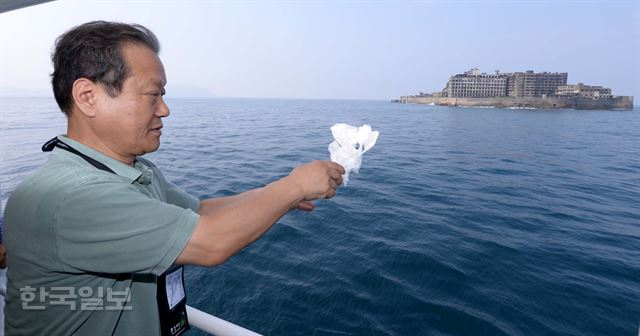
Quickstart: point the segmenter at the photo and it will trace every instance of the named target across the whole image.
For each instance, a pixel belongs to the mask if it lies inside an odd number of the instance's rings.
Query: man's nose
[[[170,115],[170,110],[168,106],[165,102],[163,98],[161,97],[160,105],[158,106],[158,110],[156,111],[156,115],[159,117],[166,117]]]

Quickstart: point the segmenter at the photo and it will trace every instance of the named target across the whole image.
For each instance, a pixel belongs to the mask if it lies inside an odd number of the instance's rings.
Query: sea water
[[[164,120],[161,150],[148,156],[173,182],[201,199],[230,195],[269,183],[288,174],[296,166],[312,160],[328,159],[327,145],[333,140],[329,128],[338,121],[353,125],[369,124],[381,132],[376,146],[363,157],[362,168],[333,199],[316,202],[318,208],[310,213],[292,212],[279,221],[266,235],[218,268],[186,267],[187,302],[192,306],[265,335],[637,335],[640,314],[640,111],[524,110],[456,108],[397,104],[381,101],[236,99],[168,99],[172,115]],[[22,179],[47,159],[39,147],[50,138],[65,131],[65,120],[51,98],[2,98],[0,136],[2,205]]]

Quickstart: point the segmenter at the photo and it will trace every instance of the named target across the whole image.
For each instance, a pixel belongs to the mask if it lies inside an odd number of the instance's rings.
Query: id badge
[[[183,267],[175,265],[158,277],[157,286],[157,301],[158,305],[162,336],[178,336],[183,334],[189,329],[189,325],[186,310],[186,294],[184,284]]]

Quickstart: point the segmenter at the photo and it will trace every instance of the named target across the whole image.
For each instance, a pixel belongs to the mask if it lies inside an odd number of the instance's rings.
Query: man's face
[[[163,65],[158,56],[150,49],[144,46],[133,44],[127,44],[122,47],[122,53],[130,69],[129,77],[124,81],[122,89],[119,95],[111,98],[102,87],[97,97],[99,110],[94,121],[94,132],[103,143],[119,156],[124,157],[135,157],[159,149],[162,124],[161,118],[169,116],[169,110],[162,97],[166,83],[166,78]]]

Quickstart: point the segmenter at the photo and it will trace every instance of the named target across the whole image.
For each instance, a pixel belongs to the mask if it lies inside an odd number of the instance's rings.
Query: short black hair
[[[54,70],[52,74],[52,85],[55,98],[61,110],[68,116],[71,112],[74,103],[72,94],[73,82],[79,78],[85,78],[102,85],[110,96],[114,97],[120,94],[124,80],[129,76],[130,69],[122,53],[122,46],[127,43],[139,44],[149,48],[158,54],[160,50],[160,44],[155,35],[147,28],[138,24],[128,24],[116,22],[92,21],[75,27],[60,36],[56,41],[52,59]]]

